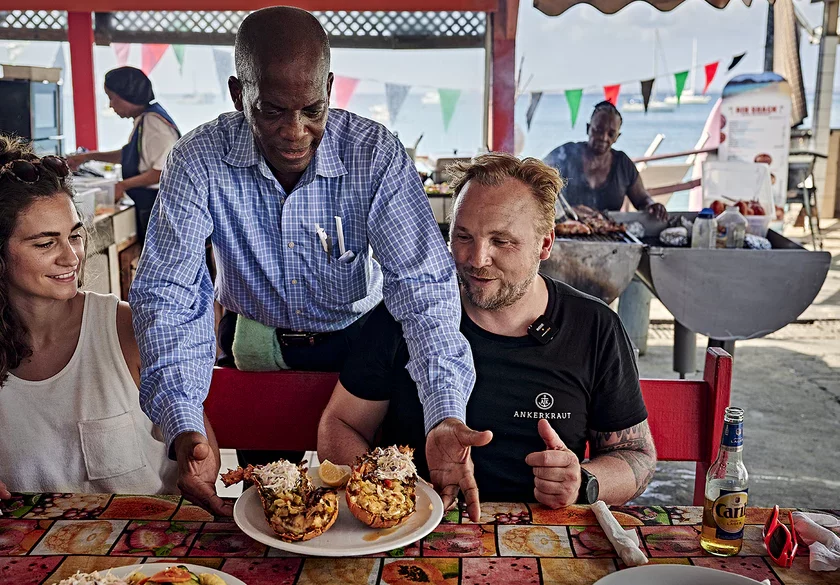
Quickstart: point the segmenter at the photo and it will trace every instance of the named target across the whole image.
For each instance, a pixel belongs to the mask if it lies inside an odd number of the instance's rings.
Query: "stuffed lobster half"
[[[290,542],[309,540],[322,534],[332,526],[337,518],[339,508],[336,490],[327,488],[315,488],[303,465],[296,465],[285,460],[281,460],[261,466],[250,466],[229,471],[221,476],[224,483],[229,486],[244,480],[253,481],[257,487],[266,518],[272,529],[282,540]]]
[[[417,479],[417,472],[413,460],[413,448],[390,446],[386,448],[376,448],[357,458],[352,467],[350,478],[346,486],[346,500],[351,513],[363,523],[374,528],[389,528],[402,523],[414,513],[416,501],[415,486]]]

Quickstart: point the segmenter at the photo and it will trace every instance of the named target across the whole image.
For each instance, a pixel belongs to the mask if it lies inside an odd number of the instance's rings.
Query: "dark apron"
[[[176,132],[180,139],[181,134],[175,123],[166,111],[159,104],[155,103],[149,105],[141,116],[139,121],[130,138],[129,143],[122,148],[121,162],[122,166],[122,176],[124,180],[134,177],[140,174],[139,168],[141,157],[143,126],[146,113],[154,113],[163,118]],[[126,191],[127,195],[135,202],[137,233],[138,242],[144,242],[151,211],[158,194],[158,188],[138,187]]]

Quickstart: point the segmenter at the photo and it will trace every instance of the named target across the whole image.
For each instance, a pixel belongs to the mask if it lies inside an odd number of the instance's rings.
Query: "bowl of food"
[[[351,474],[346,486],[346,498],[349,509],[353,515],[365,525],[375,528],[389,528],[402,523],[414,513],[416,508],[416,490],[417,472],[413,460],[413,448],[390,446],[385,448],[378,447],[359,457],[351,467]]]

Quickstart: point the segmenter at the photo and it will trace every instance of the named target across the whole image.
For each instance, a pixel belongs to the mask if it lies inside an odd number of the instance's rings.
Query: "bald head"
[[[329,73],[330,57],[330,49],[328,37],[318,20],[309,12],[293,7],[279,6],[262,9],[254,12],[244,19],[237,32],[235,43],[236,75],[242,83],[256,82],[265,73],[267,68],[279,65],[288,67],[295,65],[316,71],[325,77]]]

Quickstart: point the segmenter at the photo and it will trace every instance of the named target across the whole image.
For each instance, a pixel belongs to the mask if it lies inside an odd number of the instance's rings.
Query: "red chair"
[[[701,507],[704,502],[705,474],[717,455],[722,434],[724,412],[730,401],[732,362],[731,356],[720,348],[709,348],[707,352],[703,380],[675,380],[641,379],[641,388],[649,416],[649,424],[656,448],[659,461],[696,461],[696,468],[693,504]]]
[[[277,449],[302,451],[316,449],[318,422],[339,377],[334,373],[289,371],[273,372],[244,372],[233,369],[216,367],[204,409],[213,425],[220,448],[267,450]],[[705,474],[716,456],[722,431],[724,410],[730,403],[731,357],[719,347],[707,350],[704,379],[696,381],[642,379],[641,388],[649,414],[649,422],[660,461],[697,461],[694,494],[694,505],[703,505]]]

